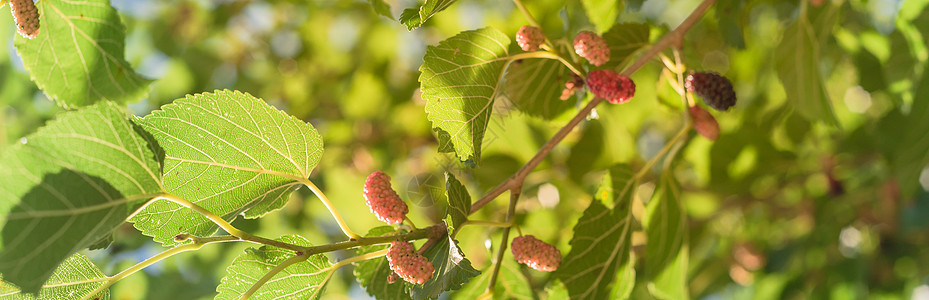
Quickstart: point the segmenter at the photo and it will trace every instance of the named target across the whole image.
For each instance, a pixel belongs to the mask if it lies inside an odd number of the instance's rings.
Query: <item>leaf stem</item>
[[[659,153],[654,156],[636,173],[634,178],[637,180],[642,178],[660,158],[664,157],[667,152],[683,137],[684,137],[691,127],[690,123],[685,123],[675,136],[659,151]]]
[[[285,269],[290,266],[307,260],[311,255],[305,254],[296,255],[287,259],[276,266],[268,272],[257,281],[244,293],[237,299],[241,300],[247,299],[251,296],[266,283],[276,275]]]
[[[387,254],[388,249],[381,250],[357,256],[340,261],[333,265],[322,270],[328,272],[326,276],[319,285],[319,287],[309,299],[315,299],[317,295],[321,292],[322,288],[330,279],[335,270],[349,264],[356,262],[375,258],[383,256]]]
[[[510,231],[511,227],[504,227],[502,233],[501,244],[494,263],[494,268],[491,274],[487,289],[487,292],[491,293],[493,292],[502,262],[508,244]],[[516,204],[518,201],[521,191],[521,184],[520,184],[510,190],[510,200],[506,217],[506,222],[514,222]]]
[[[537,154],[524,165],[513,175],[499,184],[472,205],[470,214],[473,214],[505,191],[522,184],[526,177],[552,150],[556,144],[560,143],[574,127],[592,111],[594,107],[602,102],[602,98],[596,97],[583,108],[547,142],[543,145]],[[679,26],[664,36],[630,65],[621,72],[626,76],[630,76],[663,50],[675,43],[679,43],[687,31],[705,14],[708,9],[716,0],[704,0]]]
[[[362,237],[351,230],[326,195],[310,180],[305,178],[301,178],[300,182],[306,186],[320,199],[330,212],[333,217],[337,222],[343,233],[351,239],[357,239]]]
[[[233,236],[218,236],[216,237],[209,237],[203,238],[191,237],[193,243],[177,246],[162,252],[130,267],[113,276],[107,277],[105,282],[83,297],[84,300],[89,299],[101,293],[114,284],[119,281],[153,264],[163,260],[169,257],[180,253],[198,249],[207,244],[212,243],[236,241],[240,238]]]
[[[533,52],[528,52],[515,54],[507,56],[507,61],[512,61],[531,58],[539,58],[554,59],[559,61],[567,67],[574,73],[582,77],[582,78],[586,78],[586,73],[573,63],[567,60],[563,57],[555,53],[548,51],[535,51]]]

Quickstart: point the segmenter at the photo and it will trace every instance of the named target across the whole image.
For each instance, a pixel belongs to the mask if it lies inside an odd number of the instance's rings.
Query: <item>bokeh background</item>
[[[693,134],[674,173],[682,185],[690,232],[689,290],[696,299],[929,299],[929,75],[927,71],[929,11],[925,0],[775,1],[722,0],[685,38],[683,56],[688,68],[721,72],[733,81],[740,101],[732,111],[715,114],[722,131],[716,143]],[[509,0],[461,0],[412,32],[394,20],[377,15],[367,1],[248,1],[112,0],[127,27],[127,59],[143,77],[155,79],[148,97],[129,108],[140,116],[187,94],[223,89],[246,91],[314,125],[325,139],[323,160],[311,177],[335,203],[355,232],[380,225],[363,203],[363,178],[377,169],[392,175],[394,187],[412,207],[411,219],[421,226],[437,222],[443,215],[444,171],[452,172],[466,184],[475,200],[514,172],[585,102],[573,98],[576,107],[549,121],[514,111],[501,96],[484,140],[483,159],[476,169],[462,164],[453,156],[439,153],[418,90],[418,70],[426,48],[461,31],[491,26],[511,35],[528,22]],[[639,90],[630,104],[597,107],[596,114],[572,132],[528,178],[518,210],[521,230],[551,242],[567,253],[574,223],[589,203],[607,166],[622,162],[641,168],[683,124],[679,95],[661,78],[662,64],[655,60],[633,76]],[[796,22],[802,6],[831,6],[838,15],[835,23],[816,28],[824,38],[817,65],[839,123],[834,125],[798,114],[778,77],[775,56],[787,28]],[[112,289],[117,299],[210,299],[231,260],[250,244],[223,244],[176,256],[122,281]],[[0,12],[0,38],[9,53],[0,56],[0,150],[39,127],[61,110],[29,81],[13,46],[13,18]],[[268,237],[297,233],[320,245],[344,239],[325,207],[305,188],[294,194],[284,209],[259,220],[236,220],[235,226]],[[619,21],[649,24],[653,41],[681,22],[700,1],[686,0],[627,0]],[[579,1],[524,1],[551,38],[571,38],[578,30],[593,29]],[[109,248],[87,253],[109,275],[163,250],[127,224]],[[499,241],[498,230],[467,226],[458,237],[467,256],[479,270],[490,266],[491,240]],[[348,267],[327,285],[325,299],[366,299]],[[502,221],[505,202],[501,199],[477,214],[477,219]],[[525,271],[535,289],[544,290],[548,274]],[[652,173],[639,188],[640,199],[649,199],[656,176]],[[394,17],[416,0],[388,0]],[[633,299],[649,298],[643,287],[635,288]],[[351,256],[351,252],[331,253],[333,261]]]

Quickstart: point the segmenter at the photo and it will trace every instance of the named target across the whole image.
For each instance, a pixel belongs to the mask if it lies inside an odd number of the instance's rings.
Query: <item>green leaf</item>
[[[366,260],[354,263],[355,267],[353,273],[356,279],[369,295],[379,299],[410,299],[411,297],[407,291],[407,284],[402,280],[398,280],[393,283],[388,283],[387,278],[391,273],[386,257],[378,257],[378,258]],[[373,237],[382,236],[395,233],[395,229],[391,226],[379,226],[371,229],[364,237]],[[388,244],[364,246],[358,248],[356,255],[361,255],[381,250],[388,248]]]
[[[929,98],[929,72],[924,72],[921,79],[915,87],[913,105],[902,126],[902,138],[896,141],[897,146],[893,150],[894,154],[889,159],[895,175],[900,185],[902,195],[910,195],[919,188],[920,173],[929,162],[929,114],[929,101],[924,100]]]
[[[36,296],[32,294],[24,294],[14,286],[0,281],[0,298],[5,299],[17,300],[22,299],[73,299],[76,297],[87,295],[103,284],[108,278],[86,256],[79,254],[75,254],[63,262],[55,271]],[[110,295],[108,290],[104,290],[102,294],[98,294],[94,299],[110,299]]]
[[[372,7],[378,15],[384,16],[388,18],[393,19],[392,13],[391,13],[390,9],[390,5],[383,0],[369,0],[370,3]]]
[[[308,260],[291,265],[273,277],[253,294],[250,299],[318,299],[334,269],[329,269],[332,265],[323,253],[311,256]],[[222,278],[221,282],[217,289],[218,294],[215,299],[237,299],[251,287],[261,277],[281,263],[295,255],[294,251],[270,246],[263,246],[257,249],[253,248],[246,249],[244,253],[235,258],[232,263],[227,269],[228,274]],[[302,246],[312,246],[305,238],[295,235],[287,235],[275,240]]]
[[[814,32],[814,28],[806,14],[801,14],[795,22],[785,30],[783,38],[776,50],[775,57],[778,76],[784,87],[788,100],[803,116],[812,121],[824,121],[829,124],[838,125],[838,121],[834,113],[831,102],[826,92],[824,82],[819,71],[819,49],[825,46],[825,42]],[[835,13],[830,16],[823,16],[834,19]]]
[[[455,0],[425,0],[425,3],[417,8],[409,8],[404,10],[401,15],[399,21],[407,27],[407,29],[411,31],[422,26],[429,18],[445,9],[455,2]]]
[[[471,198],[465,187],[450,173],[446,173],[446,193],[448,204],[448,217],[451,227],[456,230],[461,227],[462,224],[467,221],[470,213],[471,203]]]
[[[612,288],[609,299],[629,299],[636,283],[635,278],[636,274],[633,261],[635,261],[634,257],[630,255],[629,262],[624,264],[625,265],[620,266],[615,279],[612,284]]]
[[[522,272],[520,266],[511,255],[507,257],[504,257],[494,289],[493,299],[523,299],[530,300],[535,299],[533,290],[528,280]],[[491,272],[485,272],[473,280],[464,285],[462,289],[452,294],[451,299],[456,300],[467,300],[478,299],[486,290],[490,280]]]
[[[17,35],[15,45],[26,69],[39,88],[62,107],[86,106],[102,100],[109,100],[122,103],[138,101],[147,93],[150,80],[144,79],[135,73],[124,57],[125,45],[125,29],[116,10],[105,0],[67,1],[44,0],[36,3],[39,9],[41,30],[35,39],[27,39]]]
[[[459,248],[456,241],[449,236],[447,234],[423,254],[434,266],[436,270],[432,279],[422,285],[413,285],[410,291],[414,299],[437,299],[443,292],[458,289],[472,278],[479,275],[481,272],[474,269]]]
[[[610,48],[610,61],[601,68],[610,69],[625,65],[625,63],[634,53],[648,44],[650,29],[648,25],[635,23],[623,23],[614,25],[608,32],[602,34]]]
[[[299,180],[307,178],[320,159],[323,148],[321,137],[312,126],[271,106],[248,94],[226,90],[187,96],[137,121],[153,135],[165,152],[164,183],[168,192],[193,202],[230,221],[240,215],[249,218],[256,218],[283,206],[291,192],[300,186]],[[143,233],[168,246],[175,245],[173,236],[184,232],[199,236],[206,236],[215,232],[218,228],[204,216],[166,200],[159,200],[149,205],[131,220]]]
[[[10,147],[0,157],[0,178],[4,179],[0,187],[0,270],[5,280],[14,283],[28,293],[37,292],[59,264],[78,250],[85,248],[106,237],[146,200],[162,193],[159,164],[147,141],[137,133],[126,112],[114,103],[104,102],[80,110],[60,114],[56,120],[23,139],[21,143]]]
[[[618,272],[622,275],[627,275],[622,270],[632,263],[630,259],[631,252],[630,246],[632,227],[631,205],[636,185],[634,172],[627,165],[619,165],[612,168],[604,179],[595,199],[584,212],[574,229],[574,236],[570,242],[571,250],[553,276],[561,280],[569,291],[571,298],[582,299],[604,299],[610,294],[609,284],[614,282]],[[614,209],[609,209],[602,202],[615,202]],[[634,282],[634,278],[622,278],[622,280],[630,280]]]
[[[445,143],[451,142],[455,149],[458,157],[463,161],[473,160],[479,161],[482,141],[492,110],[494,99],[498,94],[499,82],[506,66],[510,38],[498,30],[489,28],[463,32],[442,42],[437,46],[428,46],[419,78],[423,98],[427,101],[425,110],[434,128],[448,132],[448,140],[441,141],[440,148],[446,147]]]
[[[572,79],[570,70],[557,60],[547,59],[526,59],[512,63],[506,72],[504,84],[504,92],[517,109],[530,115],[550,120],[555,118],[574,106],[576,102],[573,96],[567,100],[560,100],[562,91],[565,87],[565,82]]]
[[[742,22],[740,22],[740,17],[744,11],[744,1],[736,0],[725,0],[717,2],[715,14],[718,19],[718,25],[720,33],[727,44],[738,49],[745,49],[745,45]]]
[[[680,188],[670,171],[665,171],[661,176],[655,193],[646,208],[646,214],[644,220],[648,242],[646,246],[645,268],[647,277],[653,282],[649,284],[649,290],[654,296],[664,299],[688,299],[686,285],[687,255],[688,253],[686,220],[680,197]]]
[[[581,0],[589,19],[595,26],[598,32],[602,32],[606,31],[615,24],[619,15],[624,9],[624,3],[620,0]]]

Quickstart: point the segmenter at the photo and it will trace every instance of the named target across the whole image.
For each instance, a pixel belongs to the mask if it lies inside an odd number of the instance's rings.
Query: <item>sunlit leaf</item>
[[[618,272],[633,262],[629,261],[631,251],[630,247],[632,227],[631,205],[636,186],[636,182],[633,171],[626,165],[620,165],[612,168],[604,179],[596,198],[586,209],[574,229],[574,235],[571,240],[571,251],[564,258],[561,265],[554,275],[563,282],[572,298],[581,299],[597,299],[606,298],[611,292],[609,285],[617,278],[617,274],[628,275],[626,272]],[[603,202],[611,202],[615,204],[613,209],[606,207]],[[621,279],[634,281],[634,277]]]
[[[380,15],[388,18],[393,19],[392,13],[391,13],[390,9],[390,5],[383,0],[369,0],[370,3],[375,12]]]
[[[144,79],[135,73],[124,57],[125,47],[125,28],[120,20],[120,16],[107,0],[63,1],[46,0],[36,2],[39,10],[41,28],[35,39],[27,39],[17,35],[15,45],[25,67],[40,89],[62,106],[69,107],[89,105],[101,100],[108,100],[120,102],[135,102],[147,93],[150,80]]]
[[[95,289],[103,284],[108,279],[86,256],[79,254],[75,254],[63,262],[54,272],[54,273],[42,287],[37,296],[30,294],[23,293],[15,287],[4,282],[0,282],[0,299],[20,300],[33,299],[72,299],[89,294]],[[96,295],[95,299],[110,299],[110,294],[108,290],[105,290],[101,293]]]
[[[408,30],[412,30],[421,27],[429,18],[445,9],[455,2],[455,0],[425,0],[425,3],[418,7],[405,9],[400,16],[399,21],[406,26]]]
[[[162,193],[159,164],[147,141],[139,135],[125,112],[115,104],[104,102],[93,106],[59,115],[56,120],[23,139],[21,143],[7,149],[0,157],[0,215],[2,227],[0,250],[0,272],[6,281],[12,282],[27,292],[36,292],[49,277],[60,263],[77,251],[92,245],[106,237],[146,200]]]
[[[329,269],[332,265],[323,254],[312,255],[308,260],[291,265],[274,276],[254,293],[250,299],[319,299],[328,277],[336,270]],[[246,249],[244,253],[235,258],[232,263],[227,269],[228,274],[223,278],[217,289],[218,294],[215,299],[237,299],[265,274],[289,258],[295,255],[294,251],[270,246],[263,246],[257,249],[253,248]],[[305,238],[295,235],[288,235],[275,240],[302,246],[312,246]]]
[[[778,46],[775,55],[778,76],[783,85],[789,102],[805,117],[812,121],[823,121],[829,124],[839,125],[835,115],[821,75],[819,71],[819,61],[820,49],[824,44],[819,36],[815,35],[815,28],[806,14],[801,14],[795,22],[786,29],[781,42]],[[834,14],[821,17],[834,19]],[[833,24],[828,21],[829,27]]]
[[[432,126],[448,133],[448,140],[439,142],[445,143],[451,142],[458,157],[463,161],[479,161],[482,141],[492,110],[494,97],[498,94],[500,80],[508,60],[506,59],[510,38],[496,29],[487,28],[463,32],[442,42],[437,46],[429,46],[425,55],[420,77],[422,96],[427,101],[425,109]],[[448,146],[440,144],[440,149]]]
[[[534,299],[534,293],[528,280],[521,271],[520,266],[511,255],[506,255],[502,262],[496,284],[494,288],[493,299],[524,299],[529,300]],[[455,292],[450,298],[454,300],[466,300],[479,299],[479,296],[485,293],[491,277],[491,269],[489,269],[482,274],[464,285],[461,290]]]
[[[471,203],[471,198],[464,186],[450,173],[446,173],[446,194],[448,201],[448,217],[451,227],[457,230],[467,220],[470,213]]]
[[[435,266],[435,272],[432,279],[422,285],[413,285],[410,291],[414,299],[437,299],[443,292],[458,289],[472,278],[482,273],[474,269],[459,248],[456,241],[446,235],[430,248],[423,254]]]
[[[230,221],[241,214],[247,218],[256,218],[283,206],[291,192],[300,186],[299,179],[308,177],[319,161],[323,149],[321,137],[311,125],[279,110],[248,94],[226,90],[193,95],[175,102],[137,121],[156,138],[165,152],[164,183],[168,192],[193,202]],[[199,236],[208,236],[218,228],[204,216],[166,200],[159,200],[149,205],[131,220],[145,234],[166,245],[176,244],[172,237],[184,232]]]
[[[903,124],[900,128],[902,136],[894,150],[894,155],[889,158],[902,190],[906,195],[919,188],[921,173],[923,169],[929,162],[929,114],[929,94],[929,73],[924,72],[919,83],[915,88],[913,105]]]
[[[648,203],[644,220],[647,238],[645,264],[646,276],[652,281],[649,285],[649,291],[655,296],[662,299],[688,299],[686,275],[688,254],[686,220],[680,198],[680,187],[669,170],[662,174],[654,195]]]
[[[624,9],[624,5],[623,1],[615,0],[582,0],[582,2],[589,20],[594,24],[598,32],[603,32],[608,30],[615,24],[620,13],[622,13]]]
[[[573,79],[570,70],[557,60],[547,59],[526,59],[513,63],[506,72],[504,84],[504,92],[517,109],[530,115],[548,119],[553,119],[573,107],[577,102],[573,95],[567,100],[561,100],[562,91],[565,87],[565,82]]]
[[[354,275],[356,279],[368,294],[378,299],[410,299],[411,297],[407,292],[407,284],[401,278],[393,283],[388,283],[387,278],[391,273],[390,267],[385,256],[354,263]],[[388,235],[396,232],[394,228],[390,226],[379,226],[371,229],[364,237],[372,237]],[[389,244],[382,244],[380,245],[375,245],[359,247],[355,255],[361,255],[389,248]]]

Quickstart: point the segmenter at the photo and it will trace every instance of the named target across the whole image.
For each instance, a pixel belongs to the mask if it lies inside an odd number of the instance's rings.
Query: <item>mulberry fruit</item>
[[[39,32],[39,13],[35,3],[31,0],[11,0],[10,3],[11,11],[18,33],[24,37],[24,38],[31,39],[35,38]]]
[[[719,127],[718,123],[712,115],[707,111],[697,106],[689,107],[689,112],[693,123],[694,129],[701,135],[710,140],[714,141],[718,139],[719,135]]]
[[[519,30],[516,35],[516,40],[521,49],[525,51],[535,51],[539,50],[539,46],[544,42],[544,36],[543,32],[539,28],[531,26],[522,26]]]
[[[402,201],[397,193],[390,187],[390,177],[381,171],[376,171],[368,176],[364,186],[364,196],[367,204],[372,212],[376,215],[378,219],[389,224],[397,224],[402,222],[409,210],[406,204]]]
[[[595,96],[607,99],[610,103],[617,104],[626,103],[634,96],[635,90],[635,84],[631,79],[612,70],[595,70],[588,73],[587,84],[590,90]]]
[[[396,280],[396,277],[390,278],[395,275],[406,281],[415,284],[423,284],[431,279],[435,270],[433,264],[425,257],[420,254],[415,252],[413,245],[408,242],[398,241],[394,241],[388,250],[387,257],[389,265],[393,273],[388,278],[389,284]]]
[[[581,31],[576,37],[573,43],[575,51],[578,55],[585,58],[592,64],[596,66],[600,66],[608,62],[610,58],[610,50],[608,45],[604,39],[595,33],[587,31]]]
[[[560,97],[561,100],[566,100],[575,94],[575,92],[583,87],[584,83],[583,79],[576,75],[576,74],[571,73],[572,78],[565,82],[565,86]]]
[[[511,244],[511,250],[517,262],[525,264],[531,268],[541,271],[554,271],[560,266],[561,260],[561,252],[554,246],[537,239],[531,235],[527,235],[514,238]]]
[[[725,111],[736,104],[736,94],[730,81],[725,77],[717,73],[707,72],[699,72],[690,74],[686,79],[685,86],[688,90],[703,98],[704,102],[711,107],[720,111]]]

